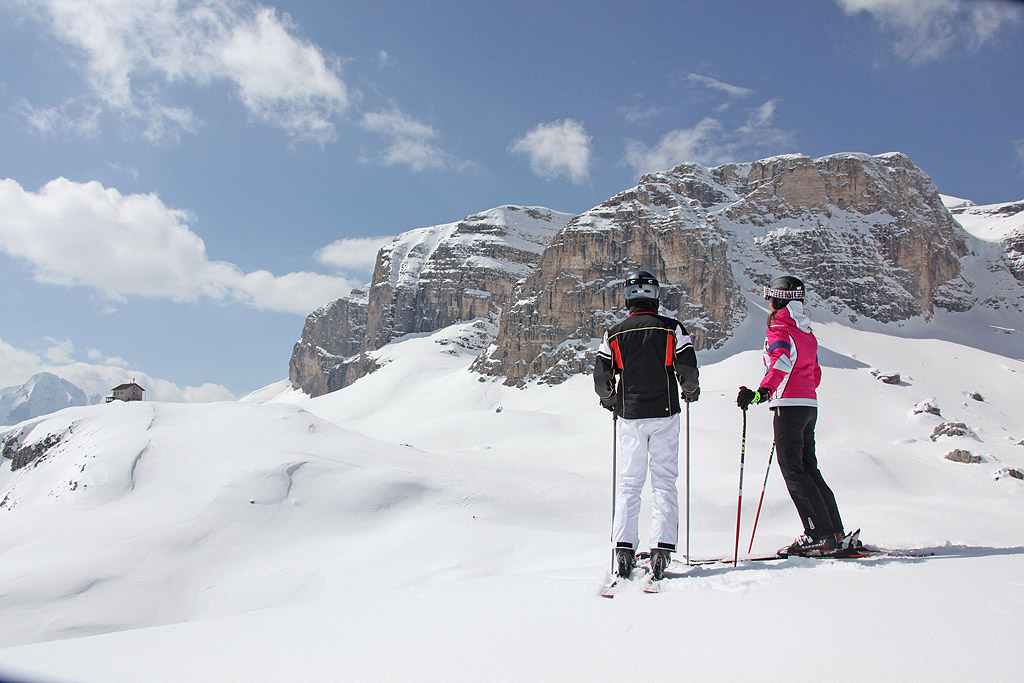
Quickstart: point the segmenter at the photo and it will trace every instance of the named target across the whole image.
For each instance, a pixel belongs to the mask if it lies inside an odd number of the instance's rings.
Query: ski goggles
[[[764,285],[763,291],[765,300],[773,299],[790,300],[798,300],[802,301],[804,298],[804,293],[803,289],[793,290],[788,290],[774,289]]]
[[[641,284],[637,285],[627,285],[625,292],[626,299],[639,298],[645,298],[658,299],[660,290],[658,286],[649,284]]]

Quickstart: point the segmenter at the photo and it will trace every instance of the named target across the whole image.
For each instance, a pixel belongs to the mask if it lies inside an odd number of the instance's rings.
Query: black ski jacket
[[[612,410],[619,417],[630,419],[666,417],[680,412],[680,385],[686,394],[693,397],[699,392],[697,360],[691,338],[680,322],[649,310],[634,310],[626,319],[609,329],[605,334],[595,362],[594,374],[595,390],[600,397],[602,406]]]

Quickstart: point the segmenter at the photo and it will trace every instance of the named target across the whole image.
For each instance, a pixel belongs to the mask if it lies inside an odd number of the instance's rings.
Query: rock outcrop
[[[378,367],[370,352],[405,334],[431,332],[459,321],[496,315],[507,301],[517,283],[531,273],[545,247],[573,215],[536,207],[505,206],[469,216],[460,222],[412,230],[399,236],[379,251],[371,284],[312,313],[307,319],[301,338],[294,346],[289,375],[292,385],[314,396],[340,389]]]

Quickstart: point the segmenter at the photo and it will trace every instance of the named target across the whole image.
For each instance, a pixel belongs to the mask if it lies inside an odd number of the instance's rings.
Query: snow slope
[[[1012,203],[1004,203],[981,206],[974,205],[955,207],[954,216],[959,223],[970,233],[981,240],[992,242],[999,242],[1016,233],[1024,233],[1024,201]]]
[[[343,390],[313,400],[295,392],[267,390],[243,402],[191,405],[148,403],[71,408],[15,428],[28,441],[59,432],[66,436],[42,461],[14,472],[0,469],[0,677],[36,681],[453,681],[620,680],[629,677],[789,680],[825,663],[822,679],[847,680],[1020,680],[1015,652],[1024,618],[1023,483],[1008,472],[1024,469],[1024,419],[1018,407],[1024,361],[945,341],[825,324],[817,325],[824,366],[817,452],[849,528],[861,527],[868,543],[930,550],[927,559],[794,560],[672,569],[678,575],[655,597],[630,589],[612,601],[597,598],[609,559],[611,420],[597,405],[588,377],[518,390],[467,371],[476,353],[458,345],[472,322],[433,334],[404,336],[377,352],[385,366]],[[760,379],[760,353],[751,345],[702,368],[702,398],[691,409],[691,553],[698,558],[733,551],[741,417],[733,402],[737,386]],[[753,408],[748,415],[742,548],[747,545],[771,443],[770,413]],[[753,552],[766,553],[793,539],[800,527],[777,470],[770,473]],[[946,421],[964,422],[973,435],[929,438]],[[942,457],[956,447],[982,457],[980,464],[953,463]],[[883,384],[871,371],[900,372],[901,384]],[[914,412],[925,400],[939,408],[941,416]]]

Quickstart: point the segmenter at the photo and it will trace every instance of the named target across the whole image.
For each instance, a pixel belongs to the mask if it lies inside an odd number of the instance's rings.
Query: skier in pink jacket
[[[790,494],[802,521],[804,533],[789,546],[780,550],[779,555],[816,555],[834,553],[848,547],[856,541],[856,534],[845,535],[841,518],[833,493],[825,481],[817,465],[814,435],[817,412],[816,389],[821,379],[821,370],[817,360],[817,342],[803,308],[805,290],[803,282],[792,276],[782,276],[772,281],[764,290],[765,299],[771,302],[763,356],[766,372],[756,392],[742,386],[736,404],[745,411],[749,405],[767,402],[775,414],[773,424],[778,462]]]

